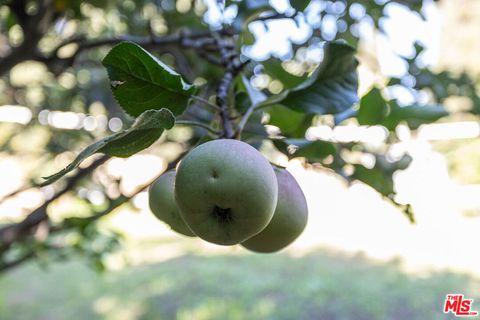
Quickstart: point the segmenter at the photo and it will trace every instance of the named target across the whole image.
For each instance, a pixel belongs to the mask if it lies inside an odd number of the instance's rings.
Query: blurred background
[[[0,1],[0,223],[5,227],[24,222],[33,213],[43,218],[33,221],[34,228],[7,245],[8,233],[1,238],[0,319],[416,319],[453,319],[454,315],[442,313],[446,293],[460,293],[473,300],[480,298],[480,257],[476,251],[480,236],[480,141],[478,81],[480,69],[478,31],[480,27],[480,2],[475,0],[343,1],[229,1],[223,3],[210,0],[104,1],[100,0]],[[303,188],[309,207],[309,221],[305,232],[289,248],[272,255],[253,254],[238,246],[224,247],[177,235],[150,213],[145,187],[173,161],[206,135],[202,130],[177,125],[150,148],[126,159],[97,156],[87,159],[80,170],[85,176],[67,179],[55,185],[35,187],[40,178],[63,168],[87,144],[125,128],[133,122],[118,106],[110,93],[108,77],[100,62],[110,46],[92,45],[94,39],[136,39],[195,84],[201,86],[205,96],[209,97],[223,70],[196,57],[193,49],[173,45],[155,46],[148,42],[151,36],[160,37],[187,29],[217,30],[226,24],[239,31],[237,46],[242,55],[253,60],[247,68],[252,86],[273,95],[300,83],[323,59],[323,43],[341,38],[358,48],[359,97],[365,97],[375,88],[391,106],[440,105],[442,109],[399,119],[391,126],[355,117],[335,125],[332,116],[310,117],[302,135],[309,141],[322,140],[362,147],[342,150],[340,159],[329,157],[314,162],[281,151],[259,134],[253,123],[247,138],[273,162],[287,167]],[[295,115],[267,110],[257,116],[264,120],[266,132],[287,131]],[[408,157],[407,165],[379,167],[382,158],[390,165]],[[211,120],[209,112],[193,107],[196,115]],[[368,177],[356,175],[359,165],[370,170]],[[480,310],[480,301],[473,302],[473,310]]]

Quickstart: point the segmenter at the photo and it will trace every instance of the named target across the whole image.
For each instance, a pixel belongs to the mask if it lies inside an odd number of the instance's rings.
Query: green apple
[[[170,226],[172,230],[184,235],[194,237],[195,235],[188,227],[183,220],[180,214],[174,198],[174,191],[175,171],[171,170],[161,175],[157,180],[153,182],[149,189],[149,205],[152,212],[156,217]]]
[[[272,218],[277,202],[278,186],[273,168],[265,158],[254,148],[248,144],[237,140],[227,139],[219,139],[207,142],[195,148],[185,156],[178,167],[175,185],[175,197],[184,221],[197,236],[209,242],[222,245],[232,245],[240,243],[258,233],[266,227]]]
[[[284,248],[290,244],[302,233],[306,226],[308,217],[308,209],[305,197],[300,187],[294,177],[287,171],[283,169],[279,169],[275,168],[275,171],[278,183],[278,201],[274,215],[271,221],[263,231],[242,243],[241,245],[252,251],[264,253],[269,253],[278,251]]]

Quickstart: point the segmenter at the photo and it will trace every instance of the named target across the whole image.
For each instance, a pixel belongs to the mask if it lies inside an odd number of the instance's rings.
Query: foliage
[[[150,109],[143,112],[135,121],[131,128],[107,137],[96,142],[85,148],[66,168],[51,176],[45,177],[46,181],[41,184],[46,185],[53,183],[64,175],[78,167],[83,160],[96,153],[103,153],[107,155],[119,157],[128,157],[139,152],[153,144],[157,140],[159,139],[165,129],[171,129],[174,124],[174,119],[173,114],[167,109],[163,108],[159,110]]]
[[[358,119],[359,124],[364,125],[375,125],[380,124],[392,131],[401,123],[406,122],[411,129],[416,129],[422,124],[433,122],[448,115],[448,113],[442,105],[418,105],[400,106],[397,101],[393,100],[389,101],[385,101],[379,89],[374,87],[367,94],[363,96],[359,106]]]
[[[450,96],[461,96],[470,101],[470,108],[461,113],[480,114],[480,100],[473,80],[466,74],[455,75],[445,71],[433,71],[418,62],[424,48],[416,42],[414,57],[401,57],[408,66],[408,74],[375,85],[363,97],[358,97],[358,53],[355,49],[362,40],[357,31],[359,22],[373,23],[378,33],[383,33],[381,21],[390,5],[402,6],[419,16],[423,1],[318,1],[322,7],[316,21],[307,19],[309,11],[316,9],[306,1],[291,1],[291,7],[281,13],[267,1],[227,1],[217,9],[225,14],[217,19],[208,18],[214,10],[202,1],[61,1],[45,1],[6,0],[0,6],[0,43],[4,43],[0,58],[0,105],[27,105],[34,119],[23,125],[0,124],[2,154],[20,156],[28,152],[35,164],[28,173],[33,188],[51,183],[80,165],[83,160],[97,152],[110,156],[125,157],[141,152],[157,152],[165,144],[175,145],[178,151],[168,155],[171,168],[193,146],[218,137],[243,139],[258,148],[271,141],[278,151],[289,158],[302,157],[308,165],[318,165],[337,173],[348,181],[358,180],[369,185],[395,204],[394,173],[408,166],[408,155],[394,159],[388,156],[390,149],[398,140],[395,129],[402,124],[414,131],[423,124],[449,118],[443,105]],[[54,186],[55,195],[19,222],[6,224],[0,231],[0,271],[39,255],[30,244],[40,242],[48,253],[67,251],[73,247],[65,240],[61,246],[44,246],[56,233],[60,239],[63,230],[96,228],[94,221],[129,200],[132,195],[113,196],[107,191],[121,183],[115,177],[90,175],[106,158],[88,163],[64,182]],[[251,26],[260,25],[266,30],[278,19],[307,24],[311,32],[304,40],[292,39],[289,54],[269,53],[269,57],[262,59],[250,55],[248,49],[259,39]],[[332,129],[344,123],[382,127],[388,129],[388,137],[380,148],[361,141],[342,142],[334,139],[318,139],[307,136],[308,129],[326,123]],[[88,206],[87,218],[74,212],[54,222],[48,204],[67,193]],[[431,96],[427,104],[419,101],[406,105],[386,94],[393,86],[400,86],[417,96],[421,93]],[[101,206],[81,197],[81,187],[100,191],[105,199]],[[83,120],[69,129],[56,126],[55,117],[73,115]],[[39,182],[38,177],[59,170],[58,155],[73,161],[63,170]],[[372,167],[359,163],[351,155],[359,152],[374,159]],[[334,19],[338,26],[334,32],[321,28],[323,19]],[[321,50],[323,58],[318,60],[307,58],[309,50]],[[46,239],[38,240],[39,224],[48,227]],[[180,126],[191,126],[190,135],[175,135]],[[402,207],[409,218],[414,220],[408,204]],[[114,122],[128,125],[129,129],[114,128]],[[265,125],[279,129],[272,133]],[[71,224],[78,217],[82,223]],[[227,15],[236,9],[236,16]]]
[[[324,58],[322,62],[308,78],[296,87],[290,90],[288,89],[281,94],[269,98],[261,105],[281,104],[299,112],[320,114],[336,114],[345,111],[358,101],[357,93],[358,83],[356,72],[357,62],[354,57],[355,49],[341,42],[331,42],[326,44],[324,51]]]
[[[169,109],[174,115],[178,115],[184,112],[190,97],[196,90],[193,86],[185,83],[181,76],[148,52],[143,49],[134,43],[124,42],[112,48],[103,60],[103,64],[107,69],[110,80],[112,91],[118,102],[127,113],[133,116],[137,116],[145,111],[164,107]]]

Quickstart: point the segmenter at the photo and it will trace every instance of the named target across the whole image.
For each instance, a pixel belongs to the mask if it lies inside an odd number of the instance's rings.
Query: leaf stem
[[[254,112],[267,107],[271,106],[271,104],[267,104],[262,102],[263,103],[255,104],[251,105],[243,115],[237,127],[237,129],[236,136],[239,137],[250,117]]]
[[[192,99],[202,103],[209,106],[218,112],[222,109],[217,105],[204,98],[200,97],[201,96],[192,95],[191,97]]]
[[[242,117],[238,125],[236,134],[239,138],[241,134],[241,133],[243,130],[250,117],[253,113],[253,112],[257,110],[258,105],[254,105],[254,104],[250,106]]]
[[[218,135],[221,133],[219,132],[210,126],[206,124],[200,122],[187,120],[177,120],[174,124],[183,125],[196,126],[207,130],[208,131],[216,135]]]

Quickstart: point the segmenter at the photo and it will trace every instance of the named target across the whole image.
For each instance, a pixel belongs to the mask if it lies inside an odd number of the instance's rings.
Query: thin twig
[[[178,120],[174,123],[176,124],[183,125],[196,126],[205,129],[210,132],[216,135],[218,135],[221,133],[208,125],[200,122],[187,120]]]
[[[82,51],[107,45],[113,45],[123,41],[127,41],[134,42],[142,46],[174,44],[176,43],[181,44],[186,47],[195,47],[200,46],[193,40],[201,38],[207,37],[211,34],[208,32],[184,32],[160,37],[156,36],[142,36],[124,35],[115,37],[99,39],[87,39],[83,36],[78,36],[68,39],[61,43],[53,50],[51,55],[56,56],[59,50],[65,46],[73,43],[78,45],[78,49],[75,53],[76,55]],[[189,42],[183,41],[188,38]]]
[[[218,66],[223,66],[221,59],[214,55],[209,53],[204,50],[200,49],[197,49],[196,52],[198,55],[212,64]]]
[[[0,203],[1,203],[8,199],[26,191],[36,187],[35,185],[25,185],[5,195],[1,198],[0,199]]]
[[[172,169],[176,167],[181,158],[187,153],[183,152],[174,160],[167,165],[167,168],[152,179],[139,188],[133,193],[127,196],[123,194],[116,198],[111,200],[110,205],[106,209],[91,216],[85,219],[92,221],[97,220],[102,217],[110,213],[121,205],[129,201],[134,197],[144,191],[148,189],[151,184],[167,171]],[[54,231],[59,231],[58,229]]]
[[[297,16],[299,12],[297,11],[296,10],[293,14],[287,15],[283,13],[275,13],[268,15],[258,17],[254,18],[248,22],[261,21],[265,21],[277,19],[293,19]]]
[[[3,272],[4,272],[17,266],[35,257],[36,255],[34,250],[31,250],[26,253],[15,260],[2,263],[0,263],[0,273]]]
[[[34,60],[40,61],[46,63],[50,69],[57,73],[74,63],[78,55],[84,51],[104,46],[110,46],[125,41],[133,42],[139,45],[149,49],[157,48],[164,49],[171,45],[175,45],[182,48],[191,49],[201,51],[216,51],[215,41],[211,36],[210,31],[200,31],[196,32],[185,30],[176,34],[161,36],[155,36],[153,35],[145,36],[123,35],[109,38],[97,39],[88,39],[83,36],[76,36],[66,40],[61,43],[47,55],[36,53]],[[59,50],[69,44],[77,44],[77,49],[70,57],[64,58],[57,57]],[[210,62],[215,63],[213,57]]]
[[[188,150],[178,155],[176,159],[170,162],[165,170],[161,172],[155,177],[145,184],[139,188],[133,193],[127,196],[123,194],[116,198],[111,200],[109,205],[106,209],[91,216],[86,218],[92,222],[99,219],[104,216],[110,213],[123,204],[127,202],[134,197],[140,193],[148,189],[149,186],[165,172],[172,169],[177,165],[180,160],[188,151]],[[36,257],[35,251],[33,250],[28,252],[24,255],[15,260],[8,262],[4,262],[0,261],[0,273],[6,271],[23,263],[31,259]],[[73,228],[71,226],[61,225],[59,226],[49,226],[49,233],[55,233]],[[96,162],[87,168],[83,169],[89,169],[93,167],[97,167],[103,159],[103,157]],[[8,246],[4,246],[0,252],[8,250]]]

